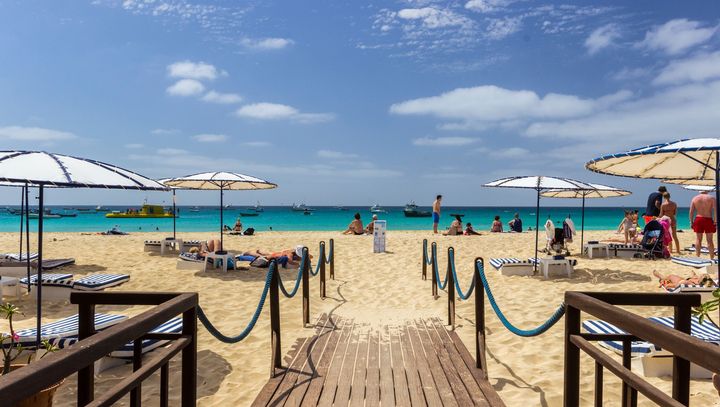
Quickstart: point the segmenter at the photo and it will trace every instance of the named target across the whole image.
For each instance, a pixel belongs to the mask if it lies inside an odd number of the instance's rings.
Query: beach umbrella
[[[539,233],[539,212],[541,192],[549,190],[584,190],[593,189],[590,185],[582,182],[566,178],[542,176],[518,176],[499,179],[482,185],[485,187],[508,188],[532,189],[537,191],[536,212],[535,245],[535,257],[537,257]],[[535,271],[537,268],[537,262],[534,262]]]
[[[40,341],[42,302],[42,266],[44,198],[44,188],[49,187],[121,189],[132,190],[167,190],[167,188],[155,181],[128,170],[98,161],[70,156],[39,151],[0,151],[0,182],[7,182],[17,184],[25,184],[38,187],[38,244],[37,271],[38,275],[37,298],[37,347]]]
[[[221,250],[223,243],[223,193],[227,190],[256,190],[277,188],[277,184],[258,178],[242,174],[230,172],[206,172],[191,175],[163,180],[163,184],[172,188],[203,190],[220,190],[220,224]]]
[[[671,183],[686,183],[696,185],[710,185],[715,187],[716,202],[720,202],[720,179],[719,175],[720,163],[720,138],[699,138],[697,139],[686,139],[643,147],[625,152],[603,156],[590,161],[586,164],[586,168],[595,172],[612,175],[638,178],[661,179]],[[717,233],[718,244],[720,248],[720,233]],[[717,277],[720,278],[720,270]]]
[[[581,232],[581,241],[580,246],[582,251],[584,240],[584,234],[585,202],[586,198],[605,198],[626,196],[631,194],[631,192],[609,186],[599,184],[587,183],[593,189],[565,190],[547,190],[541,194],[543,197],[556,198],[582,199]]]

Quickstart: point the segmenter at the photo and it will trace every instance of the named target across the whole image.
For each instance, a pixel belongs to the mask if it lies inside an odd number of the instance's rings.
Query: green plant
[[[10,333],[8,334],[0,333],[0,349],[3,355],[3,365],[0,375],[4,375],[9,373],[11,364],[21,355],[24,349],[23,345],[18,343],[19,337],[15,331],[13,325],[13,316],[20,313],[20,308],[10,303],[5,304],[0,304],[0,314],[3,318],[8,320]],[[47,350],[40,358],[41,359],[49,353],[55,352],[59,349],[47,340],[42,340],[40,348]],[[6,341],[9,341],[9,346],[6,346]],[[27,363],[30,363],[30,356]]]
[[[720,307],[720,288],[714,290],[712,294],[714,298],[708,301],[693,309],[693,315],[697,316],[701,324],[706,318],[711,322],[717,326],[717,325],[710,316],[710,312],[717,311]]]

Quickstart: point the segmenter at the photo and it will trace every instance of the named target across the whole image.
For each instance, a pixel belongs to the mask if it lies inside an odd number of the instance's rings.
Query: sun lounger
[[[179,254],[178,259],[176,263],[176,268],[180,270],[188,270],[199,271],[204,269],[204,264],[206,260],[204,257],[200,257],[198,253],[183,252]]]
[[[0,254],[0,259],[5,259],[19,261],[26,261],[28,257],[28,253],[23,253],[22,255],[19,253],[3,253],[5,254]],[[29,258],[30,256],[30,260],[34,260],[38,258],[38,254],[39,253],[35,252],[34,253],[30,253]]]
[[[677,264],[697,268],[704,268],[712,264],[719,264],[717,259],[712,260],[703,258],[695,257],[672,257],[671,261]]]
[[[0,260],[0,276],[13,277],[20,278],[27,275],[27,265],[26,261],[11,260],[7,259],[8,260]],[[75,263],[75,259],[71,258],[66,259],[53,259],[43,260],[43,271],[48,271],[57,269],[61,267]],[[36,273],[37,271],[37,261],[31,261],[31,272]]]
[[[144,240],[144,251],[148,252],[149,251],[160,251],[161,245],[162,244],[160,240]],[[183,247],[185,248],[196,247],[201,248],[202,242],[198,240],[189,240],[187,241],[183,241]],[[183,250],[181,247],[181,251]]]
[[[89,291],[100,291],[108,288],[117,286],[129,281],[130,276],[123,274],[95,274],[83,277],[75,281],[72,274],[55,274],[51,273],[43,275],[42,281],[43,291],[43,300],[68,301],[72,290]],[[37,285],[37,275],[32,275],[28,285],[28,278],[24,278],[20,280],[20,284],[26,288],[30,285]],[[31,294],[35,298],[37,290],[31,290]]]
[[[53,322],[45,324],[41,327],[41,336],[43,339],[56,340],[62,338],[77,337],[79,326],[78,314]],[[122,315],[108,314],[103,314],[97,313],[95,316],[95,329],[100,330],[105,329],[127,319],[127,317]],[[34,328],[15,331],[19,338],[18,342],[25,348],[35,348],[37,330]],[[9,346],[9,342],[5,341],[5,346]]]
[[[610,254],[615,257],[628,258],[634,258],[642,255],[647,251],[639,244],[629,244],[613,243],[609,243],[608,246],[609,246]]]
[[[688,252],[695,253],[696,251],[695,245],[690,245],[692,246],[685,247],[683,250]],[[701,254],[709,254],[709,250],[706,246],[702,246],[701,249]],[[715,248],[715,254],[719,253],[718,252],[717,248],[716,250]]]
[[[532,263],[537,262],[539,267],[545,278],[548,278],[551,271],[556,271],[558,270],[566,273],[569,279],[574,271],[574,268],[577,264],[577,260],[569,258],[556,259],[552,258],[529,258],[528,261]]]
[[[514,275],[527,276],[533,275],[534,269],[534,264],[528,260],[521,260],[517,258],[490,258],[490,264],[496,269],[500,271],[502,275],[510,276]]]
[[[631,356],[640,359],[644,375],[648,377],[657,377],[672,376],[672,355],[647,341],[632,341],[631,346]],[[692,317],[691,324],[691,332],[692,336],[710,343],[720,344],[720,329],[706,319],[701,325],[696,317]],[[627,333],[617,327],[604,321],[588,320],[583,322],[583,327],[588,333],[605,334],[623,334]],[[695,364],[691,364],[691,378],[698,379],[708,379],[712,376],[711,372]],[[621,341],[599,341],[600,345],[622,355],[623,346]],[[648,319],[666,326],[670,328],[674,328],[674,317],[652,317]]]

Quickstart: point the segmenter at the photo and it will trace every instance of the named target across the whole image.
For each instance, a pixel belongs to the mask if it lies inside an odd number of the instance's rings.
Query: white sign
[[[373,253],[384,253],[386,245],[386,237],[387,221],[383,220],[375,220],[374,223],[374,228],[373,237],[374,235],[373,244]]]

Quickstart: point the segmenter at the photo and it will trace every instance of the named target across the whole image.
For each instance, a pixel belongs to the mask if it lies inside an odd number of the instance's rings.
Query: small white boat
[[[373,213],[387,213],[387,211],[378,204],[374,204],[370,209],[370,212]]]
[[[259,200],[254,207],[252,209],[256,212],[264,212],[264,208],[260,205]]]
[[[195,207],[190,208],[190,212],[200,212],[200,208],[197,206],[193,206]]]
[[[310,212],[314,211],[314,209],[307,207],[304,203],[298,204],[293,203],[292,208],[293,211],[300,212]]]

